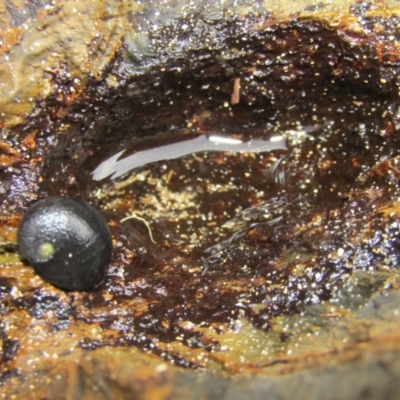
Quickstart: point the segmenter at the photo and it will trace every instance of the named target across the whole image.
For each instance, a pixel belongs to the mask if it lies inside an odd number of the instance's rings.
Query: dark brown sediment
[[[376,371],[372,360],[384,359],[396,371],[396,363],[386,354],[398,352],[398,310],[399,167],[398,32],[399,19],[396,12],[376,8],[368,3],[355,3],[336,25],[326,17],[299,15],[277,20],[272,13],[205,15],[197,10],[174,18],[134,39],[127,31],[99,75],[88,77],[82,86],[67,64],[47,73],[51,88],[49,95],[35,101],[35,108],[16,125],[6,121],[2,135],[1,205],[4,257],[0,283],[3,381],[8,394],[16,393],[17,382],[32,382],[46,388],[45,370],[60,375],[60,386],[71,378],[74,387],[90,387],[94,367],[107,376],[106,359],[119,371],[118,357],[129,365],[142,364],[148,391],[157,386],[152,379],[164,377],[173,389],[181,378],[187,385],[195,374],[175,370],[163,361],[193,370],[206,372],[214,390],[227,390],[229,376],[252,373],[288,378],[299,372],[306,383],[311,366],[321,370],[337,363],[338,377],[352,361],[371,355],[361,370]],[[99,289],[86,293],[64,293],[43,283],[28,266],[21,265],[14,250],[13,230],[26,207],[49,194],[84,198],[103,212],[113,234],[114,254],[107,278]],[[144,166],[114,181],[93,182],[91,172],[104,160],[126,148],[126,154],[210,132],[246,140],[280,134],[287,139],[287,150],[245,154],[208,152]],[[145,222],[133,219],[120,223],[123,216],[134,213],[146,220],[156,241],[152,243]],[[138,29],[150,14],[131,15],[131,29]],[[237,79],[241,79],[239,104],[230,104]],[[74,379],[76,359],[85,373],[79,386]],[[107,390],[117,390],[122,381],[112,377]]]

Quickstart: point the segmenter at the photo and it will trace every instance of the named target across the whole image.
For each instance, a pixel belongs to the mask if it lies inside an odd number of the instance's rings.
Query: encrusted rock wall
[[[396,248],[398,203],[387,201],[400,173],[397,168],[396,143],[399,132],[399,8],[396,1],[47,1],[0,0],[0,398],[304,398],[398,399],[400,300],[398,295],[399,279],[390,251]],[[114,301],[110,285],[93,294],[65,293],[44,283],[23,263],[15,251],[15,231],[23,210],[36,199],[51,194],[85,194],[89,173],[100,160],[137,136],[141,127],[149,135],[169,127],[203,127],[213,106],[226,103],[218,115],[226,122],[232,114],[229,102],[233,79],[242,77],[241,103],[237,113],[265,101],[267,112],[278,110],[282,115],[294,105],[305,101],[300,96],[304,90],[316,105],[326,86],[335,96],[343,87],[362,99],[349,97],[355,109],[368,97],[379,96],[380,118],[375,118],[369,136],[390,142],[390,158],[376,161],[356,183],[368,183],[365,192],[342,194],[347,202],[343,209],[332,210],[325,228],[320,214],[298,228],[295,235],[303,235],[318,248],[319,238],[330,223],[346,225],[351,237],[360,248],[360,257],[375,250],[362,251],[364,245],[358,233],[351,236],[351,218],[343,223],[341,212],[352,212],[351,195],[356,202],[368,198],[364,236],[372,235],[368,223],[385,235],[378,250],[386,257],[380,265],[383,268],[370,274],[367,268],[350,277],[345,295],[335,297],[342,307],[323,302],[304,308],[304,312],[284,312],[274,320],[275,329],[264,331],[253,326],[239,329],[237,337],[247,343],[245,351],[254,354],[261,340],[272,347],[282,345],[287,350],[270,361],[253,360],[240,364],[240,347],[236,354],[226,354],[217,347],[198,359],[198,347],[213,348],[216,333],[203,331],[198,335],[204,341],[192,349],[173,339],[159,345],[159,353],[145,354],[150,349],[126,337],[124,329],[105,327],[106,318],[118,316],[118,306],[130,304],[133,315],[141,316],[154,303],[136,298]],[[112,219],[114,241],[118,246],[113,264],[122,261],[118,257],[146,257],[127,246],[130,243]],[[348,142],[362,153],[366,146],[361,125],[357,125],[357,138]],[[332,265],[351,250],[332,251]],[[368,208],[373,200],[381,201],[379,209]],[[295,38],[306,39],[308,43],[297,46]],[[290,326],[294,335],[286,335],[283,327]],[[387,189],[386,203],[378,196]],[[349,160],[357,168],[357,154]],[[197,370],[175,368],[174,363]],[[123,322],[132,323],[129,314]],[[295,272],[303,275],[302,265]],[[143,279],[153,280],[143,272]]]
[[[192,14],[210,21],[233,16],[243,19],[249,16],[270,15],[269,23],[292,18],[318,18],[329,26],[360,32],[364,30],[355,14],[349,14],[353,3],[347,0],[325,1],[247,1],[167,1],[120,1],[116,0],[84,2],[63,0],[59,1],[42,0],[32,1],[3,0],[0,5],[0,80],[0,115],[2,124],[8,126],[24,122],[24,118],[44,99],[59,89],[53,82],[57,77],[70,85],[70,92],[66,101],[70,102],[83,93],[89,80],[99,80],[103,78],[106,70],[122,44],[137,62],[136,67],[142,69],[160,61],[159,44],[152,41],[150,34],[169,24],[176,18]],[[356,3],[361,12],[373,15],[390,15],[396,12],[396,2],[364,2]],[[174,47],[183,45],[184,39],[178,37],[169,43],[170,51],[176,51]],[[190,43],[185,43],[182,50],[190,48]],[[180,29],[189,31],[191,26]]]

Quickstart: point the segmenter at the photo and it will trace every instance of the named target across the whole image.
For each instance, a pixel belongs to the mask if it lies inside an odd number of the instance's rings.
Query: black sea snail
[[[21,220],[18,231],[18,246],[21,254],[34,268],[37,274],[50,283],[62,289],[83,291],[92,289],[102,281],[112,256],[112,241],[110,232],[106,223],[98,211],[84,201],[63,197],[50,197],[39,201],[28,209]]]

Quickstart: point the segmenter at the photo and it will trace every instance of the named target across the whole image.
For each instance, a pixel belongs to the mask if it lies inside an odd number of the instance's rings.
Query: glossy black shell
[[[20,253],[34,268],[37,273],[45,280],[57,287],[68,290],[77,290],[82,291],[92,289],[102,281],[112,256],[112,240],[108,226],[98,211],[84,201],[63,197],[49,197],[36,203],[27,210],[22,219],[18,231],[18,244]]]

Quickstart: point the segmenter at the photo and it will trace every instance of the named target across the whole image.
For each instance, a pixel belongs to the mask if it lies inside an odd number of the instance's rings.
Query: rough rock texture
[[[399,10],[396,2],[254,2],[190,1],[139,2],[9,1],[1,3],[0,98],[2,125],[0,148],[0,300],[0,367],[1,398],[246,398],[275,398],[398,399],[400,296],[398,271],[400,228],[399,210],[400,60]],[[15,232],[24,209],[37,199],[53,194],[81,196],[102,210],[113,234],[114,256],[103,286],[91,293],[64,292],[44,283],[15,252]],[[130,154],[203,133],[222,133],[241,139],[283,135],[288,149],[264,154],[203,154],[144,167],[117,180],[93,181],[91,172],[103,161],[122,150]],[[121,218],[134,212],[146,220],[121,223]],[[148,239],[151,229],[156,243]]]

